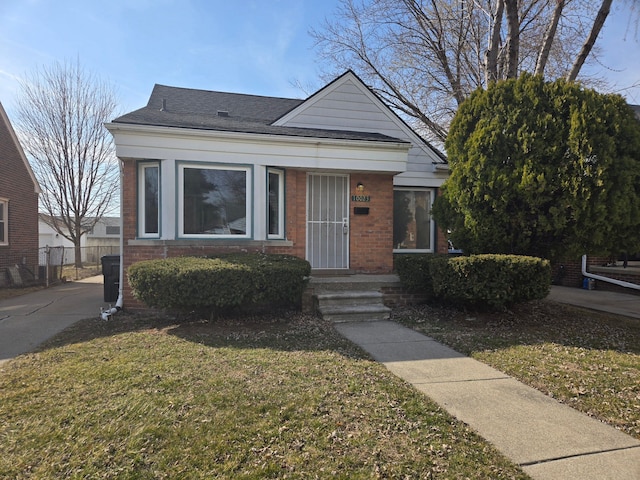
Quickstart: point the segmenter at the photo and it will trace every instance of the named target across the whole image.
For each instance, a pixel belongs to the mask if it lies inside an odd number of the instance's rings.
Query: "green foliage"
[[[224,309],[268,304],[277,306],[288,305],[298,306],[310,272],[310,264],[300,258],[284,255],[238,254],[212,258],[178,257],[138,262],[129,267],[127,274],[134,296],[150,307],[181,310],[204,309]]]
[[[549,292],[551,276],[550,262],[536,257],[511,255],[488,254],[453,257],[429,255],[400,256],[396,260],[396,269],[404,286],[409,290],[422,292],[434,298],[460,306],[481,309],[501,309],[512,305],[546,297]]]
[[[434,294],[444,301],[475,308],[488,308],[498,309],[528,301],[545,298],[549,292],[551,276],[551,269],[549,261],[534,257],[511,255],[484,254],[477,255],[454,257],[445,262],[435,262],[431,264],[431,271]]]
[[[423,254],[399,254],[394,257],[395,269],[399,277],[404,288],[411,292],[419,292],[425,294],[429,297],[433,297],[434,293],[431,272],[431,264],[435,262],[446,262],[449,257],[445,255]]]
[[[460,107],[452,123],[446,146],[451,173],[434,205],[433,214],[440,226],[452,231],[451,241],[468,253],[508,253],[539,256],[552,259],[561,255],[623,251],[636,252],[640,246],[640,123],[621,96],[601,94],[566,81],[546,82],[541,78],[526,74],[517,79],[492,84],[487,90],[477,90]]]

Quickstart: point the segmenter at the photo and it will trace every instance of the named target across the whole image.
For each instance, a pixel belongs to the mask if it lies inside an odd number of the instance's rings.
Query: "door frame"
[[[305,258],[311,263],[312,269],[334,270],[348,270],[350,263],[350,224],[349,207],[350,175],[342,173],[307,172],[306,185],[306,195],[305,210],[306,249]],[[333,202],[333,219],[312,219],[313,210],[311,203],[313,191],[312,178],[322,177],[336,179],[343,178],[343,191],[338,195],[338,191],[332,198],[325,194],[321,198]],[[316,234],[312,232],[314,224],[320,227],[326,226],[326,236],[321,231]],[[335,244],[331,245],[331,239],[336,240]],[[333,252],[329,251],[333,245]]]

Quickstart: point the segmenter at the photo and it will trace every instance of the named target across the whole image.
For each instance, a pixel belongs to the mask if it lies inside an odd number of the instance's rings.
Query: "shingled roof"
[[[378,133],[279,126],[271,125],[278,119],[304,102],[304,100],[221,92],[174,87],[156,84],[146,106],[115,119],[113,123],[159,126],[260,134],[351,140],[394,142],[407,143],[402,140]]]

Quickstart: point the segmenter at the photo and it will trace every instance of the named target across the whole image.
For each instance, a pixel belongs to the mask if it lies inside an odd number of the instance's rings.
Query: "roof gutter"
[[[412,146],[410,142],[399,139],[388,140],[376,139],[367,140],[363,139],[340,139],[317,136],[305,136],[269,133],[241,132],[223,130],[203,129],[183,127],[177,127],[154,125],[145,125],[126,123],[117,123],[111,122],[104,125],[112,134],[119,133],[142,133],[152,135],[175,135],[176,131],[180,131],[180,136],[189,136],[207,138],[227,139],[236,140],[240,138],[263,142],[266,136],[273,141],[285,143],[316,144],[324,144],[338,146],[371,146],[372,144],[392,150],[401,150],[408,151]]]

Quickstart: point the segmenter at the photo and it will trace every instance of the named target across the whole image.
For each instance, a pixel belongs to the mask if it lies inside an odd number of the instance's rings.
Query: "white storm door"
[[[307,203],[307,258],[313,269],[347,269],[349,265],[349,175],[308,174]]]

